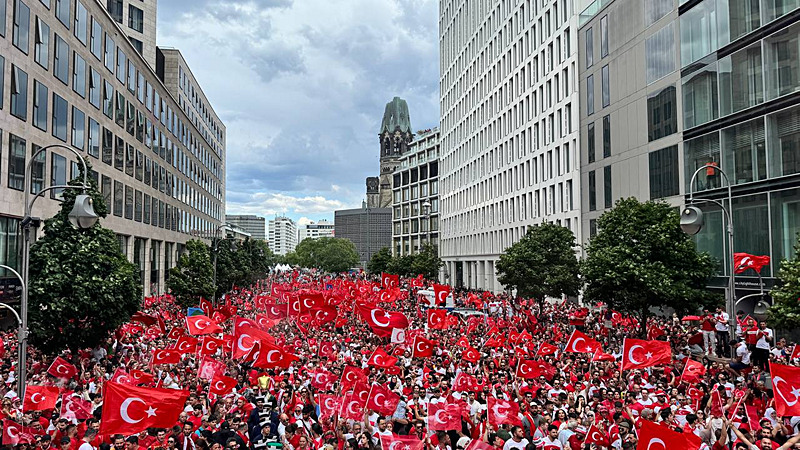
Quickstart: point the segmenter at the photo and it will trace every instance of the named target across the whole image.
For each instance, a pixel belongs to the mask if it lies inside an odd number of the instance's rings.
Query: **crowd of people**
[[[50,409],[31,408],[17,395],[15,333],[2,335],[5,344],[0,387],[3,446],[26,450],[139,450],[234,450],[280,448],[291,450],[499,450],[660,449],[767,450],[800,448],[800,413],[789,415],[800,397],[800,380],[783,375],[783,390],[777,392],[771,365],[795,366],[794,348],[763,323],[741,313],[730,319],[723,310],[705,311],[695,317],[654,317],[644,324],[600,304],[581,306],[572,302],[533,301],[480,292],[452,291],[454,308],[446,308],[434,297],[418,293],[433,286],[418,278],[387,280],[362,274],[336,275],[297,271],[273,276],[250,288],[237,288],[212,305],[207,302],[186,311],[169,296],[146,299],[140,312],[103,344],[77,353],[63,352],[55,359],[30,348],[27,386],[57,387],[58,399]],[[110,383],[185,391],[185,403],[171,423],[129,432],[102,423],[108,415]],[[669,363],[623,371],[625,340],[633,337],[670,343]],[[189,319],[195,315],[211,318],[219,328],[213,335],[189,327]],[[75,369],[68,377],[53,376],[58,360]],[[178,351],[177,361],[159,364],[159,350]],[[576,335],[600,346],[576,353]],[[282,363],[273,364],[265,349],[279,348]],[[134,404],[121,410],[128,425],[142,421],[130,418]],[[729,343],[727,324],[736,322],[736,339]],[[298,298],[312,298],[315,307],[305,310]],[[247,345],[242,333],[255,325]],[[391,320],[394,328],[381,328]]]

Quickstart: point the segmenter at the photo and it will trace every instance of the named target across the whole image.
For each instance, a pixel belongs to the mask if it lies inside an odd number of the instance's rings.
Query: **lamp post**
[[[430,244],[430,224],[431,208],[431,204],[427,199],[422,205],[423,213],[426,219],[426,243]]]
[[[80,189],[81,193],[76,196],[73,208],[68,217],[73,226],[82,229],[91,228],[97,221],[99,217],[94,211],[92,197],[85,192],[89,187],[87,165],[82,155],[72,148],[58,144],[53,144],[41,148],[33,155],[26,166],[24,188],[24,216],[21,222],[23,237],[23,243],[21,259],[22,275],[17,274],[22,284],[22,290],[20,299],[19,340],[18,398],[24,398],[25,393],[26,375],[28,326],[28,301],[29,267],[31,240],[31,228],[37,226],[39,219],[31,216],[32,208],[35,201],[48,191],[56,189]],[[30,181],[32,177],[32,164],[37,159],[38,155],[52,148],[59,148],[67,150],[73,153],[81,163],[83,170],[83,182],[80,186],[64,185],[57,185],[46,187],[35,194],[33,198],[29,200],[30,190]]]
[[[214,236],[212,244],[213,258],[213,286],[214,292],[212,298],[212,305],[216,308],[216,301],[217,279],[217,259],[219,244],[219,232],[223,229],[229,227],[229,223],[223,223],[215,229]]]
[[[687,204],[681,213],[680,224],[683,231],[691,236],[698,233],[704,225],[704,220],[702,211],[692,204],[702,202],[715,204],[721,208],[725,215],[727,222],[727,232],[729,253],[727,263],[729,265],[728,296],[726,303],[729,317],[729,339],[733,339],[735,335],[735,307],[736,303],[735,294],[735,267],[733,254],[734,250],[734,231],[732,209],[732,187],[726,172],[715,164],[707,163],[696,170],[692,176],[689,187],[689,196]],[[726,208],[723,202],[711,199],[699,198],[694,198],[693,193],[694,184],[698,174],[704,170],[708,171],[712,170],[718,172],[724,177],[727,187],[727,197],[728,207]]]

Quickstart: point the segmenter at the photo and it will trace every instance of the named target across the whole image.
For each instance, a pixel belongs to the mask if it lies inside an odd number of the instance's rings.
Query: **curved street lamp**
[[[223,229],[232,227],[228,222],[223,223],[215,229],[213,238],[212,242],[213,260],[213,284],[214,292],[212,298],[212,305],[216,307],[217,272],[217,258],[219,243],[219,232]]]
[[[89,188],[87,167],[83,156],[73,148],[59,144],[53,144],[41,148],[33,155],[26,166],[24,188],[24,214],[21,224],[23,235],[23,243],[21,259],[21,266],[22,274],[14,273],[19,277],[22,284],[22,290],[20,299],[19,340],[18,398],[24,398],[26,379],[27,340],[29,332],[27,327],[28,317],[28,300],[29,264],[31,241],[31,228],[38,219],[31,216],[32,208],[36,200],[46,192],[56,189],[80,189],[81,193],[76,196],[73,208],[68,217],[73,226],[82,229],[91,228],[97,221],[99,217],[94,210],[91,196],[86,193]],[[60,148],[72,152],[79,160],[83,168],[83,183],[77,186],[69,185],[56,185],[47,187],[38,191],[30,200],[30,181],[32,177],[32,165],[40,154],[52,148]]]

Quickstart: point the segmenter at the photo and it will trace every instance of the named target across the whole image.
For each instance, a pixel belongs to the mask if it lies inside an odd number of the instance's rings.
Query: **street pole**
[[[224,228],[228,227],[230,225],[227,223],[223,223],[218,227],[216,228],[212,240],[213,264],[213,289],[212,304],[216,309],[217,272],[217,259],[219,244],[219,232]]]
[[[734,339],[736,330],[735,311],[736,300],[735,289],[734,237],[733,213],[732,204],[732,187],[729,179],[725,171],[715,164],[707,163],[696,170],[692,176],[689,187],[689,199],[681,217],[681,228],[689,234],[697,234],[704,224],[702,211],[691,204],[705,202],[715,204],[721,208],[727,219],[728,254],[727,263],[729,267],[727,307],[729,334],[729,340]],[[724,177],[727,188],[727,198],[728,208],[723,203],[716,200],[701,198],[694,198],[694,185],[698,174],[704,170],[709,171],[709,169],[719,172]]]
[[[81,189],[82,193],[76,196],[75,205],[69,215],[70,220],[76,227],[84,229],[92,227],[96,222],[98,217],[93,208],[91,197],[86,194],[86,190],[89,189],[88,174],[86,163],[82,155],[72,148],[58,144],[54,144],[40,148],[31,158],[26,166],[24,186],[24,215],[21,223],[23,238],[23,243],[21,259],[21,275],[15,272],[20,279],[22,286],[20,301],[19,334],[19,347],[18,390],[17,394],[19,398],[24,398],[26,384],[27,370],[28,311],[28,294],[31,239],[31,226],[39,220],[31,216],[33,204],[46,192],[56,189]],[[46,187],[35,194],[33,198],[29,200],[30,190],[30,181],[32,177],[32,164],[37,159],[38,155],[52,148],[60,148],[70,151],[79,159],[83,169],[83,182],[81,186],[63,185],[57,185]]]

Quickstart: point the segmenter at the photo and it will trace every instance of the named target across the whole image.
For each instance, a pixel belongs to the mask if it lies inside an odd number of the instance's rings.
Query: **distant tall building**
[[[326,220],[320,220],[320,221],[298,226],[298,237],[297,242],[300,243],[306,238],[317,239],[323,237],[334,237],[334,231],[335,227],[334,224]]]
[[[268,244],[270,249],[277,255],[284,255],[295,250],[297,243],[297,228],[293,220],[284,216],[279,216],[269,221]]]
[[[372,256],[384,247],[390,248],[392,240],[392,208],[369,208],[365,201],[361,208],[335,211],[335,223],[336,237],[349,239],[353,242],[358,252],[361,266],[365,268]]]
[[[154,69],[156,68],[156,40],[157,0],[104,0],[106,8],[113,19],[125,33],[133,46],[144,58],[147,63]]]
[[[370,177],[366,179],[367,189],[367,205],[371,208],[384,208],[391,207],[392,201],[392,175],[398,165],[398,159],[407,149],[413,138],[411,127],[409,111],[406,101],[398,97],[394,97],[394,99],[386,105],[379,134],[380,150],[380,177]]]
[[[239,227],[251,235],[251,238],[255,240],[266,240],[266,218],[253,215],[226,215],[226,222]]]

